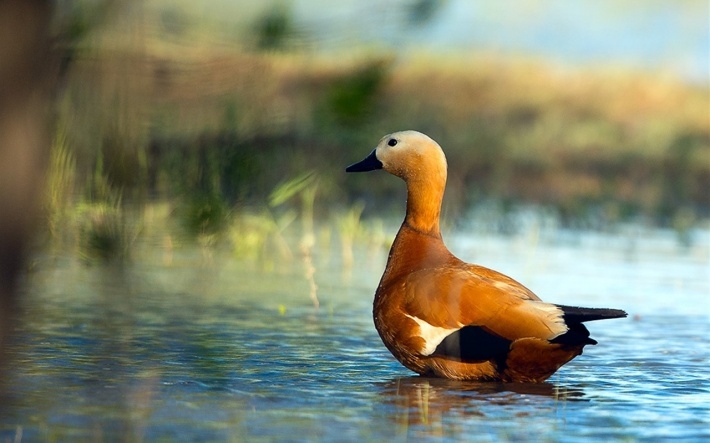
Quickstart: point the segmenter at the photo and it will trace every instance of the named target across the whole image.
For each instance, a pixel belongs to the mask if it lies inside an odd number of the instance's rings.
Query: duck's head
[[[417,178],[430,182],[443,179],[445,183],[447,164],[444,154],[440,146],[432,139],[426,135],[412,130],[392,133],[382,138],[375,149],[363,160],[347,167],[345,172],[361,172],[382,169],[409,182]]]

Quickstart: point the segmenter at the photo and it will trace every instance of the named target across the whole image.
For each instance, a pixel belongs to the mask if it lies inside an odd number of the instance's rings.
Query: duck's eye
[[[395,146],[397,144],[397,140],[395,139],[390,139],[387,144],[390,146]]]

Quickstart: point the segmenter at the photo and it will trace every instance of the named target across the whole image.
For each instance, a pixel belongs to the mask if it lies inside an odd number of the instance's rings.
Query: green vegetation
[[[273,246],[283,258],[291,256],[290,248],[277,238],[300,216],[306,245],[315,240],[313,219],[337,220],[345,251],[358,228],[363,200],[367,201],[363,217],[401,209],[403,196],[400,182],[382,176],[346,177],[344,166],[363,157],[386,132],[417,128],[439,141],[448,155],[450,175],[445,212],[451,223],[469,208],[494,203],[505,213],[520,204],[537,204],[550,209],[565,226],[602,227],[633,219],[673,227],[682,233],[710,215],[710,128],[708,87],[688,84],[661,76],[611,70],[563,71],[535,62],[469,54],[465,59],[427,54],[402,56],[374,50],[319,56],[292,44],[297,34],[285,5],[250,27],[257,43],[214,45],[203,29],[178,7],[156,11],[148,7],[128,34],[118,23],[80,32],[81,55],[72,63],[57,103],[57,137],[53,147],[48,196],[49,229],[55,239],[62,236],[60,225],[73,226],[84,251],[90,256],[123,255],[136,228],[127,228],[126,214],[147,203],[166,202],[181,234],[209,244],[229,237],[237,255],[253,255]],[[426,16],[428,2],[420,2],[423,9],[411,13]]]

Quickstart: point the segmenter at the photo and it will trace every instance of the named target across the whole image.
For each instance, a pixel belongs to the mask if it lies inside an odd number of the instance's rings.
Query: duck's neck
[[[445,177],[439,179],[430,177],[430,180],[412,180],[407,182],[407,190],[408,190],[406,215],[404,223],[411,228],[424,234],[440,237],[440,214],[445,185]]]

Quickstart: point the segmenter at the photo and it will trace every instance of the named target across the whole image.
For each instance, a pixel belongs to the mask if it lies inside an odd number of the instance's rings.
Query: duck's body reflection
[[[553,408],[564,410],[566,401],[585,401],[583,389],[563,386],[549,382],[537,383],[500,383],[463,381],[417,376],[396,378],[381,385],[381,393],[385,404],[392,406],[391,415],[396,424],[398,435],[422,434],[440,436],[450,435],[454,430],[447,428],[447,423],[459,427],[462,417],[468,417],[472,420],[485,420],[487,416],[511,414],[511,420],[524,416],[550,412],[543,410]],[[473,442],[476,436],[471,436]]]

